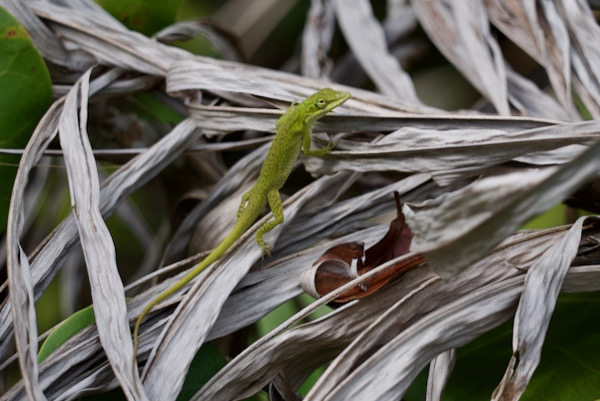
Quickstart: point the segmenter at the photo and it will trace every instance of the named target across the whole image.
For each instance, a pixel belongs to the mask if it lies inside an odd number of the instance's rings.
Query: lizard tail
[[[139,343],[139,329],[141,324],[146,316],[152,309],[155,306],[181,289],[206,268],[220,258],[242,234],[244,230],[242,230],[240,234],[235,226],[231,233],[201,262],[197,265],[179,281],[174,284],[161,293],[148,304],[142,311],[136,321],[133,332],[133,369],[136,369],[138,345]]]

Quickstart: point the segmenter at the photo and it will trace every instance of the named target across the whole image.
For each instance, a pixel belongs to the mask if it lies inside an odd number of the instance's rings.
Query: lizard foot
[[[270,248],[268,245],[264,244],[261,245],[262,252],[260,264],[260,266],[261,270],[264,264],[265,257],[270,257],[271,255]]]

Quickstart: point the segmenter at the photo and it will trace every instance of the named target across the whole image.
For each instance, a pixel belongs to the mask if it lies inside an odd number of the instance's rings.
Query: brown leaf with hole
[[[408,253],[412,238],[412,232],[407,224],[401,210],[401,204],[398,193],[394,193],[397,206],[397,216],[390,224],[390,228],[384,237],[365,251],[363,242],[350,242],[337,245],[327,250],[313,265],[318,265],[315,277],[315,287],[319,295],[323,296],[363,274],[388,261]],[[421,254],[415,254],[414,256],[383,271],[379,274],[365,281],[360,285],[345,292],[332,302],[339,303],[344,303],[354,299],[362,298],[376,291],[388,282],[406,272],[421,265],[425,260]]]

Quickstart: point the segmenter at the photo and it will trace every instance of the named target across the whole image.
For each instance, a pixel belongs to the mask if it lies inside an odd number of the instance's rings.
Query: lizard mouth
[[[339,96],[330,104],[332,104],[334,108],[340,105],[346,101],[351,97],[351,94],[348,92],[343,92],[339,94]]]

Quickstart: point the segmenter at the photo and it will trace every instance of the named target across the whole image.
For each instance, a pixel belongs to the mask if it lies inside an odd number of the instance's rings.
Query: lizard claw
[[[266,246],[262,247],[263,259],[265,258],[263,257],[270,257],[271,255],[270,247],[268,245],[264,245]]]
[[[271,255],[270,248],[266,243],[264,247],[262,247],[262,254],[260,264],[260,269],[262,269],[264,264],[265,257],[270,257]]]

